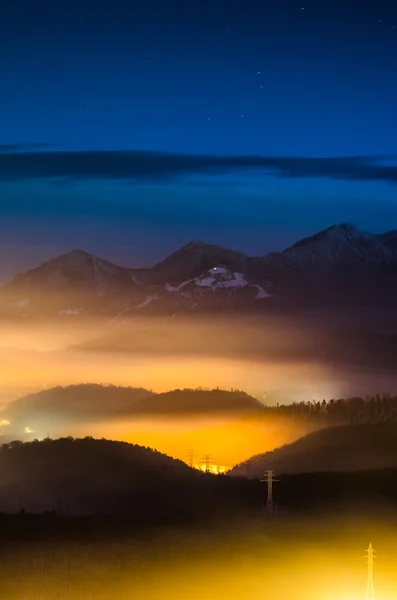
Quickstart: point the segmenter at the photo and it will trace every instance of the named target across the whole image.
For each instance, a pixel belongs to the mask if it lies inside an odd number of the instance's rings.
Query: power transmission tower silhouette
[[[272,476],[274,475],[273,471],[269,470],[270,471],[266,471],[265,476],[266,478],[261,480],[261,482],[263,482],[267,483],[267,504],[266,508],[268,513],[273,513],[274,511],[273,498],[273,483],[279,481]]]
[[[202,460],[202,464],[203,464],[205,468],[205,472],[207,473],[211,472],[211,468],[214,464],[214,462],[213,458],[209,455],[205,455]]]
[[[367,585],[366,589],[365,600],[375,600],[374,586],[373,581],[373,570],[374,558],[376,558],[374,550],[371,543],[370,544],[366,552],[367,564],[368,569],[367,574]]]
[[[187,455],[187,456],[189,462],[188,463],[190,468],[194,468],[194,463],[195,455],[193,451],[194,450],[190,450]]]

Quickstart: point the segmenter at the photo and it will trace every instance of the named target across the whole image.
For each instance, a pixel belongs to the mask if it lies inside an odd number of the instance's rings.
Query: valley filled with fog
[[[298,315],[238,316],[202,315],[193,319],[152,317],[134,318],[110,327],[104,319],[72,317],[50,321],[4,323],[0,335],[0,400],[4,409],[13,400],[44,389],[86,383],[110,384],[143,388],[157,393],[186,388],[214,388],[243,390],[267,405],[357,396],[364,397],[381,393],[395,393],[397,389],[397,375],[395,369],[356,363],[344,354],[349,346],[343,336],[343,328],[350,316],[343,319],[343,312],[339,310],[337,320],[328,313],[302,313]],[[94,420],[82,414],[72,422],[56,416],[45,420],[29,419],[24,425],[27,439],[66,435],[103,437],[129,441],[156,448],[184,461],[189,448],[194,448],[199,456],[210,453],[219,464],[229,467],[251,456],[291,441],[310,430],[308,425],[275,424],[273,428],[252,415],[244,417],[228,414],[203,413],[199,415],[151,415],[137,419],[123,415],[118,418],[110,412]],[[8,435],[12,430],[12,425],[2,425],[1,434]],[[376,324],[376,329],[386,328],[388,320]],[[326,346],[333,334],[332,349]],[[236,435],[243,442],[236,448]]]

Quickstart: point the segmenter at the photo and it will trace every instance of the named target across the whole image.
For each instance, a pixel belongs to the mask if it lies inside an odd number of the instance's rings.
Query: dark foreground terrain
[[[397,590],[394,560],[397,546],[397,469],[348,472],[321,472],[285,475],[274,485],[275,513],[266,513],[266,486],[258,479],[202,473],[149,448],[104,440],[66,438],[4,445],[0,452],[0,467],[2,473],[0,527],[1,543],[0,564],[1,598],[12,600],[120,600],[143,597],[152,600],[194,598],[271,598],[275,600],[289,600],[292,592],[297,600],[353,596],[365,588],[365,562],[362,555],[371,540],[382,558],[378,570],[378,589],[384,592],[382,597],[394,597]]]
[[[168,525],[175,526],[224,521],[261,516],[265,505],[266,489],[260,478],[268,465],[263,464],[263,471],[255,478],[204,473],[152,449],[130,444],[105,440],[64,438],[57,440],[46,440],[27,443],[17,442],[3,445],[0,451],[0,468],[2,475],[0,490],[0,511],[6,513],[46,513],[50,515],[118,515],[135,527]],[[314,460],[312,472],[281,474],[275,490],[275,498],[281,511],[331,510],[346,505],[365,507],[385,503],[397,508],[397,467],[367,470],[320,469]],[[349,455],[349,447],[344,444],[345,436],[339,436],[333,446],[340,464],[344,448]],[[373,450],[374,455],[382,449],[379,443]],[[312,437],[308,436],[301,442],[310,441]],[[284,446],[291,453],[290,446]]]
[[[388,507],[376,515],[372,510],[346,510],[322,514],[278,515],[268,519],[264,514],[215,524],[210,522],[187,526],[138,527],[128,519],[114,516],[64,517],[53,515],[28,515],[0,516],[2,543],[0,566],[1,588],[0,597],[9,600],[129,600],[133,598],[165,599],[200,598],[271,598],[277,600],[288,600],[292,595],[299,600],[334,597],[360,597],[366,583],[365,549],[371,539],[381,559],[376,564],[375,581],[382,597],[395,597],[397,582],[393,560],[396,548],[397,512]]]

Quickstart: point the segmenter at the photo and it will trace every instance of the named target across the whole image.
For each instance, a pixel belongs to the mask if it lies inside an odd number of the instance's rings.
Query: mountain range
[[[366,233],[349,224],[339,224],[301,240],[283,252],[275,252],[259,257],[251,257],[242,253],[199,241],[192,241],[149,269],[124,268],[80,250],[76,250],[52,259],[29,271],[19,274],[0,289],[0,309],[2,314],[29,317],[43,314],[64,317],[74,317],[85,314],[107,313],[112,319],[128,314],[175,314],[181,312],[225,310],[265,310],[273,307],[343,305],[391,306],[397,301],[397,230],[381,234]]]

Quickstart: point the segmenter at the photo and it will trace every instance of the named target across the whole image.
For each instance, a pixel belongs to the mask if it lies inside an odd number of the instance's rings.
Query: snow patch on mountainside
[[[109,326],[111,326],[117,321],[125,314],[131,310],[131,306],[127,306],[113,317],[107,324]]]
[[[243,287],[247,285],[246,277],[241,273],[233,272],[224,267],[214,267],[208,271],[205,275],[194,279],[195,286],[212,288],[213,290],[221,288],[226,288]]]
[[[272,294],[267,293],[262,286],[254,284],[256,285],[252,286],[255,287],[258,291],[255,297],[255,299],[262,299],[272,297]]]
[[[76,316],[82,313],[85,309],[83,308],[75,308],[73,309],[69,309],[63,310],[59,312],[59,315],[63,317],[64,316]]]
[[[272,296],[272,294],[267,293],[261,285],[249,283],[246,278],[245,274],[239,272],[235,272],[223,266],[217,266],[210,269],[200,276],[183,282],[174,286],[168,283],[164,286],[166,291],[174,294],[178,293],[182,296],[190,298],[192,294],[185,289],[187,285],[189,290],[197,288],[214,292],[218,290],[225,289],[229,290],[227,298],[230,298],[234,290],[240,288],[253,288],[257,290],[255,299],[264,299]]]
[[[176,293],[182,290],[187,284],[191,283],[192,280],[188,280],[188,281],[183,282],[177,286],[173,286],[167,283],[165,286],[166,291],[167,291],[171,293]]]
[[[13,307],[22,308],[23,308],[29,305],[29,299],[26,299],[19,301],[12,304]]]
[[[147,306],[154,301],[158,300],[159,298],[159,296],[156,292],[156,294],[149,295],[145,300],[135,307],[138,308],[143,308]]]
[[[224,288],[244,287],[248,284],[243,273],[233,272],[225,267],[220,266],[218,267],[214,267],[210,269],[204,274],[196,278],[185,281],[178,285],[174,286],[168,283],[165,286],[166,291],[173,293],[181,292],[188,284],[193,284],[200,288],[209,288],[213,290]]]

